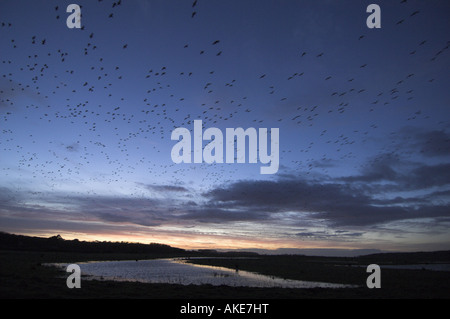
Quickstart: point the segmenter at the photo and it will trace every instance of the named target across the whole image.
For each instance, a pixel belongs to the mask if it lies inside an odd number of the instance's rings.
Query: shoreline
[[[260,288],[202,285],[156,284],[91,280],[82,280],[81,289],[69,289],[66,285],[67,273],[52,267],[44,267],[44,263],[58,262],[67,263],[89,261],[93,258],[104,260],[153,259],[159,257],[140,254],[104,254],[33,251],[4,251],[0,252],[0,296],[4,299],[152,299],[280,299],[450,299],[448,287],[450,280],[450,272],[439,271],[386,269],[382,271],[382,289],[369,289],[365,286],[358,288]],[[259,262],[254,259],[239,259],[239,269],[251,271],[258,269],[257,273],[268,274],[277,272],[278,277],[295,279],[312,280],[319,278],[324,279],[319,281],[333,282],[327,279],[332,278],[336,281],[352,284],[365,282],[367,275],[363,267],[334,267],[330,266],[337,260],[344,262],[351,261],[344,258],[316,258],[301,256],[261,256],[263,263]],[[212,259],[200,258],[196,262],[230,264],[237,261],[229,258]]]

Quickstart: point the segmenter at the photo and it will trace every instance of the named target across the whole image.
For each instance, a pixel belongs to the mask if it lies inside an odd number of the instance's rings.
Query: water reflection
[[[191,284],[198,285],[206,284],[217,285],[256,287],[308,288],[339,288],[354,287],[349,285],[317,282],[292,280],[263,275],[240,270],[238,271],[226,268],[212,266],[198,265],[187,263],[181,259],[156,259],[152,260],[126,261],[110,261],[98,262],[78,263],[81,269],[81,274],[89,278],[122,281],[133,281],[149,283],[163,283],[189,285]],[[68,265],[59,265],[63,267]]]

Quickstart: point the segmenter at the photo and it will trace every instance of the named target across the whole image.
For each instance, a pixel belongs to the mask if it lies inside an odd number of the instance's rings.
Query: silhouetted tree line
[[[81,241],[77,239],[71,240],[65,240],[59,235],[54,236],[47,238],[10,234],[4,232],[0,232],[0,250],[16,250],[39,251],[77,252],[88,253],[144,253],[177,255],[186,254],[185,249],[175,248],[165,244],[153,243],[148,244],[124,242],[94,241],[93,242]]]
[[[76,239],[70,240],[65,240],[59,235],[53,236],[48,238],[19,235],[0,232],[0,250],[40,251],[89,253],[118,253],[141,254],[149,254],[161,256],[177,256],[182,257],[197,256],[214,257],[212,256],[227,257],[247,257],[258,256],[258,253],[248,252],[220,252],[210,249],[203,249],[194,251],[177,248],[165,244],[155,243],[146,244],[140,243],[120,242],[98,241],[89,242]]]

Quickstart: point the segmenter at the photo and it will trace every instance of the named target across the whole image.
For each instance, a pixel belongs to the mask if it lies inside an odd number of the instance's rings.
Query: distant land
[[[82,253],[105,253],[109,254],[113,253],[120,254],[148,254],[162,256],[169,256],[173,257],[178,256],[182,257],[197,256],[225,256],[255,256],[259,254],[253,252],[219,252],[213,249],[187,250],[158,243],[149,243],[149,244],[129,242],[93,241],[81,241],[77,239],[67,240],[58,235],[52,236],[47,238],[43,237],[20,235],[6,233],[0,231],[0,250],[33,251],[65,252]]]
[[[69,240],[64,239],[59,235],[48,237],[49,238],[12,234],[0,231],[0,250],[45,251],[75,252],[90,253],[130,253],[157,254],[175,256],[221,256],[225,257],[242,256],[275,255],[296,255],[326,257],[348,257],[394,255],[395,254],[410,255],[419,253],[424,254],[432,254],[436,252],[385,252],[375,249],[309,249],[281,248],[272,250],[266,249],[251,248],[247,249],[216,250],[212,249],[186,250],[159,243],[148,243],[150,244],[125,242],[95,241],[90,242],[86,241],[81,241],[77,239]]]
[[[258,254],[267,255],[296,255],[313,256],[336,257],[355,257],[374,254],[383,253],[383,250],[373,249],[337,249],[313,248],[309,249],[289,248],[280,248],[271,250],[267,249],[250,248],[245,250],[245,252],[253,252]],[[244,251],[242,250],[225,250],[229,252],[236,251]]]
[[[345,250],[287,249],[243,251],[234,250],[222,251],[212,249],[186,250],[159,243],[150,243],[146,244],[125,242],[67,240],[58,235],[46,238],[12,234],[0,232],[0,298],[90,298],[113,298],[190,299],[253,299],[257,298],[270,299],[367,298],[374,299],[387,298],[391,299],[408,298],[449,298],[450,271],[433,271],[429,266],[442,264],[446,265],[450,264],[450,251],[414,252],[386,252],[363,255],[367,250]],[[56,267],[47,267],[48,263],[76,263],[94,261],[133,260],[146,260],[158,258],[183,258],[187,262],[194,264],[229,268],[288,279],[356,285],[355,288],[338,289],[328,288],[307,288],[303,289],[242,287],[202,285],[182,285],[169,283],[153,284],[133,282],[94,280],[83,280],[83,289],[67,289],[64,277],[68,275],[63,269]],[[371,264],[376,264],[382,267],[382,289],[369,289],[365,286],[368,275],[365,268]],[[414,265],[422,268],[408,269],[392,267],[398,265]],[[335,256],[338,254],[353,254],[359,256],[349,257]]]
[[[217,250],[211,249],[189,250],[182,249],[159,243],[151,243],[147,244],[139,243],[99,241],[89,242],[77,240],[79,239],[65,240],[59,235],[52,236],[48,238],[40,237],[10,234],[5,232],[0,232],[0,249],[7,250],[50,250],[63,251],[86,252],[116,252],[139,253],[152,253],[157,252],[161,253],[180,254],[201,253],[209,255],[215,254],[228,255],[251,255],[255,254],[262,255],[298,255],[313,256],[336,257],[355,257],[372,254],[381,253],[381,250],[373,249],[309,249],[281,248],[272,250],[266,249],[251,248],[247,249],[223,249]]]

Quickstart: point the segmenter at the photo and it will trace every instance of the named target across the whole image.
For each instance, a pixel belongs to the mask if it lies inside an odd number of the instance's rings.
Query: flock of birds
[[[99,168],[100,163],[106,163],[111,170],[105,183],[115,183],[128,174],[141,173],[144,166],[149,178],[169,177],[170,183],[182,183],[188,170],[202,170],[202,167],[184,167],[171,164],[169,155],[164,157],[165,163],[154,160],[154,154],[161,153],[161,144],[172,144],[168,140],[172,129],[181,126],[191,128],[195,119],[202,119],[205,127],[222,125],[233,126],[230,122],[235,119],[250,118],[253,126],[273,127],[274,123],[282,127],[312,128],[319,117],[350,114],[354,109],[353,100],[358,96],[366,94],[368,117],[380,107],[386,107],[400,100],[405,104],[414,99],[416,91],[407,86],[416,76],[415,72],[406,72],[393,79],[390,88],[375,93],[370,88],[358,86],[358,75],[370,67],[371,61],[355,66],[355,72],[346,74],[330,74],[321,79],[325,84],[335,80],[341,82],[340,89],[320,93],[328,96],[331,102],[326,105],[320,104],[293,106],[285,113],[275,113],[269,117],[253,104],[251,95],[232,96],[226,101],[217,98],[216,91],[234,88],[239,85],[239,77],[222,82],[213,81],[218,71],[212,69],[206,74],[199,74],[195,67],[190,70],[179,70],[168,65],[148,66],[140,79],[130,79],[118,60],[114,66],[100,55],[101,45],[96,42],[96,34],[92,29],[85,34],[86,45],[81,49],[86,63],[75,67],[73,56],[79,54],[67,49],[45,49],[53,39],[33,34],[27,39],[13,38],[15,25],[13,21],[1,21],[1,46],[20,51],[25,47],[30,49],[25,60],[16,58],[21,54],[6,56],[0,53],[1,65],[5,66],[1,75],[2,85],[0,89],[0,150],[5,157],[19,154],[18,166],[25,172],[31,170],[34,178],[44,177],[53,182],[56,189],[60,179],[79,176],[85,166]],[[343,159],[356,156],[350,146],[369,137],[371,132],[380,126],[375,121],[365,130],[354,129],[353,136],[345,134],[330,136],[330,129],[324,129],[308,145],[297,150],[282,148],[281,163],[287,166],[294,166],[300,171],[311,171],[318,160],[325,162],[333,160],[333,155],[324,154],[321,159],[305,157],[317,144],[320,138]],[[57,134],[45,146],[37,131],[31,128],[27,138],[42,149],[29,151],[15,138],[19,130],[27,130],[28,123],[16,128],[8,124],[23,116],[22,122],[39,120],[49,126],[63,123],[72,137],[78,134],[78,141],[60,142]],[[268,73],[247,75],[264,88],[264,94],[281,105],[290,102],[290,96],[279,94],[280,88],[297,80],[317,80],[317,76],[298,71],[285,75],[285,82],[273,81]],[[202,92],[198,93],[207,97],[208,102],[192,105],[188,97],[180,96],[176,86],[170,82],[176,77],[187,81],[194,78],[201,82]],[[122,91],[121,86],[130,81],[143,82],[146,88],[145,92],[132,92],[141,98],[139,112],[130,111],[129,104],[136,102],[127,95],[118,96]],[[217,165],[205,173],[203,180],[215,183],[223,183],[239,170],[235,167]],[[211,52],[219,59],[227,52],[220,39],[212,39],[208,46],[198,52],[199,57]],[[298,53],[298,60],[326,59],[328,53],[303,50]],[[107,18],[114,20],[123,4],[121,0],[110,2],[98,0],[101,5],[110,4],[110,11],[106,11]],[[450,41],[443,41],[441,49],[429,57],[429,62],[435,62],[448,51]],[[417,46],[410,48],[408,55],[413,56],[426,49],[428,39],[418,39]],[[407,121],[429,118],[425,109],[413,109]],[[414,10],[396,23],[396,27],[402,27],[410,19],[414,19],[421,12]],[[197,20],[201,8],[196,0],[191,5],[190,17]],[[56,20],[62,21],[66,15],[65,8],[54,6]],[[363,45],[369,36],[365,33],[355,40],[355,45]],[[2,174],[14,174],[15,168],[1,166]],[[19,96],[32,97],[31,102],[22,106]],[[65,105],[51,104],[59,96],[64,96]],[[130,49],[129,43],[121,43],[119,48],[125,52]],[[190,50],[190,43],[180,44],[180,49]],[[427,83],[434,84],[435,78],[426,78]],[[289,159],[289,163],[283,162],[283,157]],[[400,4],[407,4],[407,0],[402,0]],[[150,153],[149,144],[154,148]],[[80,81],[80,71],[84,80]],[[82,25],[83,31],[89,28]],[[88,136],[88,145],[84,142]]]

